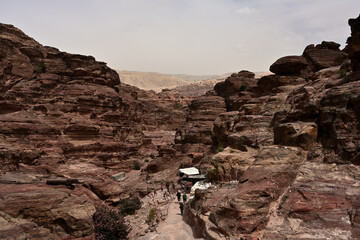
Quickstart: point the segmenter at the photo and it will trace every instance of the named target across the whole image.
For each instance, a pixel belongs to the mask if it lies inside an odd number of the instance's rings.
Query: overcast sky
[[[360,12],[360,0],[160,0],[0,0],[0,22],[13,24],[42,44],[57,47],[62,51],[94,56],[97,60],[107,62],[110,67],[121,70],[149,71],[167,73],[208,74],[218,74],[239,71],[243,69],[254,71],[266,71],[275,60],[285,55],[300,55],[305,47],[312,43],[317,44],[324,40],[335,41],[345,46],[346,38],[351,34],[347,22],[349,18],[356,18]]]

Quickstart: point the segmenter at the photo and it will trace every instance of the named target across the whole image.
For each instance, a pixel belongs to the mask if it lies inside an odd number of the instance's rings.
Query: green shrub
[[[134,164],[134,169],[136,170],[140,170],[141,168],[141,166],[139,162],[136,161],[132,164]]]
[[[127,215],[131,215],[135,214],[136,210],[140,209],[141,207],[141,202],[139,198],[138,197],[134,197],[132,198],[124,199],[120,201],[119,208],[120,213],[125,216]]]
[[[96,207],[96,211],[93,216],[93,218],[95,229],[95,239],[100,240],[113,240],[126,239],[130,231],[130,227],[125,221],[121,213],[118,211],[103,204],[101,204]]]
[[[152,152],[150,155],[151,160],[152,159],[156,158],[155,157],[155,156]]]
[[[40,62],[36,67],[35,66],[34,73],[38,74],[45,73],[46,71],[46,66],[44,62]]]
[[[148,214],[147,221],[149,223],[153,221],[156,215],[157,210],[156,208],[152,208],[152,210],[151,208]]]
[[[241,85],[241,86],[239,90],[241,92],[246,90],[247,86],[245,85]]]
[[[344,68],[342,68],[337,71],[337,72],[340,76],[341,77],[345,77],[346,75],[346,69]]]
[[[219,146],[215,151],[215,153],[218,153],[223,151],[225,149],[223,147]]]
[[[230,153],[233,153],[236,152],[232,149],[230,149]]]
[[[220,181],[219,180],[219,171],[217,166],[216,168],[208,170],[206,176],[207,180],[210,182]]]

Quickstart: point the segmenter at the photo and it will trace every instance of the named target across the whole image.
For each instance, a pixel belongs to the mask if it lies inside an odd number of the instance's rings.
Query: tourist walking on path
[[[163,194],[164,200],[168,200],[166,199],[170,196],[169,192],[165,191],[164,192]]]
[[[185,192],[182,197],[183,197],[183,202],[185,203],[187,199],[187,196]]]
[[[176,194],[177,196],[178,202],[180,202],[181,197],[181,193],[179,189]]]
[[[170,184],[167,180],[166,184],[166,188],[169,193],[170,193]]]
[[[163,184],[161,184],[161,193],[163,190]]]
[[[183,215],[183,211],[184,205],[181,201],[179,204],[181,206],[179,206],[181,214],[182,215]]]

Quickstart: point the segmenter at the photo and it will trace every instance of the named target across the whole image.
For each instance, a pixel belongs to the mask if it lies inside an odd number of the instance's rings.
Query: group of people
[[[166,200],[171,197],[170,185],[171,186],[172,186],[172,192],[175,193],[175,186],[173,182],[170,184],[170,182],[166,182],[166,189],[165,191],[164,186],[162,183],[160,189],[162,194],[164,198],[164,200]],[[153,196],[154,198],[157,194],[157,190],[155,188],[153,191]]]
[[[184,204],[187,200],[187,196],[185,192],[182,194],[180,190],[178,190],[177,193],[176,193],[179,204],[179,208],[180,208],[181,215],[183,215]],[[183,202],[179,201],[181,200],[181,196],[182,196]]]
[[[187,196],[185,192],[184,191],[183,195],[179,189],[176,194],[177,196],[178,201],[179,203],[181,199],[181,195],[184,203],[187,201]]]
[[[166,182],[165,187],[166,185],[166,190],[164,189],[164,185],[162,184],[161,183],[160,190],[163,194],[164,199],[166,200],[171,197],[170,185],[172,188],[172,192],[175,193],[175,187],[174,183]],[[182,216],[183,214],[184,202],[185,204],[187,200],[187,196],[186,193],[181,191],[182,190],[178,190],[176,193],[177,199],[179,203],[179,205],[180,211]],[[157,194],[157,193],[156,189],[154,189],[153,194],[154,198]],[[182,203],[181,201],[182,198]]]

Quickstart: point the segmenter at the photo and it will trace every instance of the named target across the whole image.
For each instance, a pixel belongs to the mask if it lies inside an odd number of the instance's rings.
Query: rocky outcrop
[[[248,91],[256,84],[255,78],[255,74],[249,71],[243,70],[238,73],[234,73],[223,82],[220,82],[215,85],[214,89],[218,96],[225,98],[227,110],[230,111],[236,111],[249,100],[254,96]]]
[[[340,44],[339,44],[332,42],[327,42],[325,41],[320,44],[316,45],[317,46],[311,45],[307,46],[303,53],[303,56],[307,59],[309,63],[315,71],[321,70],[322,69],[340,65],[347,59],[347,54],[339,50]]]
[[[234,85],[223,83],[218,85],[218,94],[226,99],[227,111],[219,115],[214,122],[213,143],[217,153],[210,157],[204,157],[199,166],[214,180],[218,181],[217,187],[206,190],[196,191],[195,197],[186,211],[186,217],[190,223],[202,229],[195,229],[197,236],[209,239],[243,238],[250,239],[257,237],[267,239],[357,239],[359,232],[358,213],[360,192],[355,189],[360,182],[357,172],[359,161],[359,108],[358,104],[359,80],[356,74],[356,67],[351,71],[346,53],[339,50],[339,44],[325,41],[320,44],[307,46],[302,56],[290,56],[281,58],[272,65],[271,69],[275,74],[252,80],[258,85],[246,89],[246,94],[237,88],[227,89]],[[234,95],[238,101],[243,96],[241,106],[237,109],[230,107],[229,103]],[[357,20],[351,20],[352,36],[357,36],[354,32]],[[228,183],[233,180],[238,180],[236,189]],[[352,66],[357,62],[349,51]],[[353,43],[350,37],[349,45]]]
[[[226,110],[225,102],[223,98],[218,96],[202,96],[192,101],[189,105],[189,113],[187,117],[187,121],[186,125],[177,132],[175,137],[176,143],[200,143],[209,145],[212,144],[212,134],[213,122],[217,117],[218,115]]]
[[[359,192],[356,186],[359,184],[359,166],[349,165],[339,165],[307,162],[299,169],[299,174],[290,188],[286,190],[280,201],[272,206],[273,210],[277,209],[277,213],[273,213],[270,218],[263,235],[263,239],[285,239],[292,238],[299,239],[303,238],[312,239],[357,239],[359,235]]]
[[[278,75],[277,78],[282,75],[291,75],[300,76],[306,78],[310,76],[315,72],[323,69],[340,65],[345,62],[347,58],[347,54],[339,49],[340,44],[333,42],[324,41],[320,44],[316,45],[316,46],[312,44],[307,46],[303,52],[302,56],[289,56],[283,57],[279,59],[274,63],[270,67],[270,71]],[[273,81],[275,85],[279,83],[274,79],[265,78],[266,82]],[[264,81],[259,83],[261,87],[264,86],[265,79]]]
[[[352,69],[355,73],[356,72],[360,71],[360,14],[359,17],[355,19],[349,19],[349,24],[351,28],[351,35],[347,40],[348,45],[349,57],[351,60]]]
[[[303,56],[287,56],[279,59],[274,63],[270,66],[270,71],[276,74],[281,75],[285,75],[298,74],[304,69],[308,66],[308,64],[306,60]]]
[[[147,186],[133,188],[135,182],[147,176],[132,173],[135,167],[134,161],[142,168],[146,165],[145,159],[151,154],[157,154],[156,143],[149,143],[144,137],[143,131],[166,130],[174,130],[185,123],[188,99],[175,92],[147,92],[121,83],[117,73],[93,57],[62,52],[55,48],[43,46],[11,25],[0,24],[0,178],[20,172],[25,173],[14,182],[1,182],[0,187],[1,196],[0,201],[1,220],[8,222],[0,227],[0,236],[5,236],[8,231],[14,232],[18,229],[23,229],[16,234],[16,239],[31,238],[47,239],[52,238],[92,238],[94,230],[92,220],[96,201],[107,201],[114,205],[123,197],[132,194],[148,193]],[[119,171],[128,174],[121,186],[110,177]],[[29,175],[33,176],[39,174],[42,178],[24,183],[18,180]],[[79,179],[79,184],[72,184],[71,178]],[[59,185],[45,184],[46,180],[50,183],[63,183]],[[12,219],[17,219],[11,225]]]

